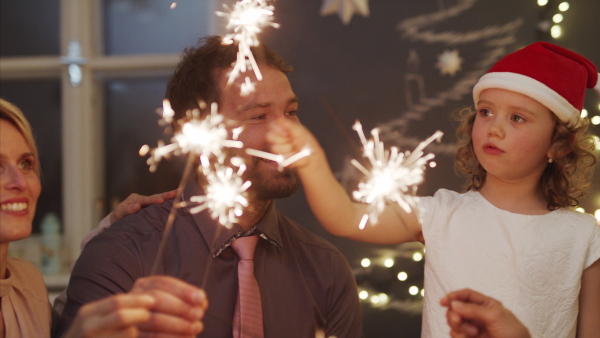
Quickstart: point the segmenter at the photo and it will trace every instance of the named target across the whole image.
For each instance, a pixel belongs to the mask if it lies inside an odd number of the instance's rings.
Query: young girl
[[[296,163],[311,208],[325,228],[333,234],[365,242],[391,244],[413,241],[425,242],[427,250],[422,336],[427,337],[444,337],[449,332],[444,309],[438,302],[447,292],[469,288],[498,299],[528,327],[533,337],[597,337],[600,327],[600,228],[593,217],[572,210],[589,184],[595,162],[592,139],[587,132],[587,122],[580,117],[585,89],[595,87],[600,94],[596,67],[582,56],[552,44],[538,42],[504,57],[479,80],[473,91],[476,110],[463,112],[458,130],[459,147],[456,164],[469,178],[468,191],[461,194],[441,188],[433,197],[421,197],[411,214],[392,204],[379,216],[378,223],[360,230],[358,225],[367,205],[352,202],[332,173],[322,150],[312,135],[304,127],[281,121],[274,123],[268,138],[273,144],[272,151],[284,154],[296,152],[308,143],[313,149],[312,155]]]

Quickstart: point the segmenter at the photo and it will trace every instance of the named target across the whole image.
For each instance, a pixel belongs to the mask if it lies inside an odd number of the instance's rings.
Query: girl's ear
[[[548,150],[547,155],[546,155],[549,160],[553,160],[556,158],[557,148],[557,142],[552,142],[552,143]]]
[[[555,160],[558,158],[562,158],[566,156],[571,153],[573,149],[569,143],[567,147],[564,143],[560,142],[554,142],[550,147],[547,153],[548,160],[549,159]]]
[[[548,162],[548,163],[552,163],[554,160],[555,156],[554,153],[555,155],[554,147],[551,147],[547,154]]]

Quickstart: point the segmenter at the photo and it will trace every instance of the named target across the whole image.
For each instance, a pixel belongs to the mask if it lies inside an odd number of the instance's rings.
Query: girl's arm
[[[579,311],[577,333],[577,337],[598,337],[598,333],[600,332],[600,259],[583,271],[579,302]]]
[[[384,212],[380,214],[377,225],[372,226],[368,223],[362,231],[358,226],[362,217],[366,212],[366,205],[352,202],[345,190],[333,175],[326,158],[323,150],[313,135],[299,123],[279,119],[272,124],[267,140],[273,144],[271,149],[274,153],[291,155],[298,152],[307,145],[311,148],[311,155],[290,165],[297,170],[302,181],[308,202],[314,214],[324,227],[332,234],[359,241],[384,244],[392,244],[418,240],[422,241],[421,226],[415,213],[406,213],[396,205],[389,205]]]

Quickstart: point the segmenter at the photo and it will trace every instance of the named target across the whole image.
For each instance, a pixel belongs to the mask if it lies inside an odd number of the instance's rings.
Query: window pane
[[[181,0],[177,1],[155,0],[104,0],[104,20],[105,54],[173,53],[179,53],[186,47],[195,43],[198,38],[208,34],[211,23],[215,18],[213,0]],[[175,8],[170,8],[172,3],[176,4]]]
[[[0,86],[0,97],[18,106],[23,112],[31,124],[38,148],[40,159],[42,191],[39,199],[33,224],[33,233],[39,233],[41,219],[49,212],[55,213],[62,220],[62,163],[61,134],[61,96],[59,80],[41,80],[37,81],[1,81]]]
[[[156,147],[159,139],[168,143],[172,135],[164,135],[165,128],[157,124],[161,116],[156,112],[158,108],[162,106],[167,80],[165,78],[155,79],[144,78],[136,80],[114,80],[106,82],[106,163],[107,205],[111,208],[113,203],[123,200],[131,193],[152,194],[177,188],[182,171],[181,159],[177,158],[161,161],[155,173],[149,172],[149,167],[146,163],[147,157],[139,156],[139,150],[143,144],[147,144],[152,148]]]
[[[0,56],[4,57],[34,55],[59,55],[59,0],[0,0]]]

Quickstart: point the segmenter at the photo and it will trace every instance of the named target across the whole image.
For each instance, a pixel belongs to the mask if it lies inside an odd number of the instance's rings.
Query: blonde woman
[[[39,157],[30,125],[21,111],[9,102],[0,99],[0,301],[0,337],[50,337],[52,326],[52,310],[41,273],[30,263],[21,259],[7,257],[9,243],[27,238],[31,234],[37,201],[41,191]],[[67,337],[76,337],[115,334],[126,336],[135,336],[141,331],[166,332],[194,335],[202,330],[201,319],[207,305],[206,298],[203,291],[171,277],[159,276],[139,280],[129,293],[118,295],[91,303],[80,311]],[[163,201],[162,195],[146,197],[138,195],[126,199],[113,213],[113,217],[122,217],[136,211],[148,201],[156,203]],[[148,325],[149,320],[159,325]],[[176,308],[178,312],[173,312],[170,308]]]

